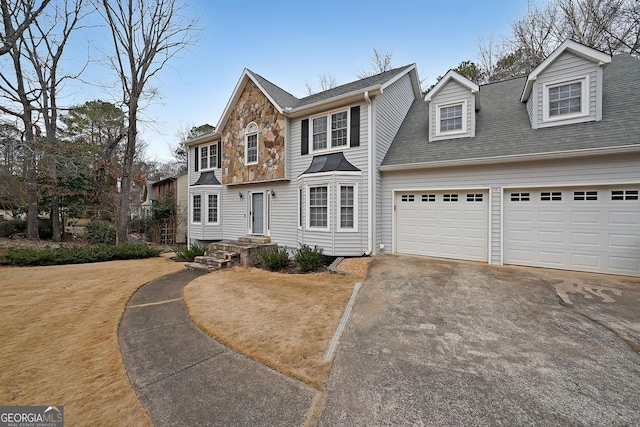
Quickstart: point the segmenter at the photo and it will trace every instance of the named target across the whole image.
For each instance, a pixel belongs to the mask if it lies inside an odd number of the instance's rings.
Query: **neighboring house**
[[[480,86],[451,70],[422,98],[415,66],[403,67],[301,99],[296,98],[249,70],[245,70],[214,133],[189,141],[190,243],[234,239],[246,234],[269,235],[273,242],[293,248],[303,243],[322,246],[326,254],[348,256],[383,252],[402,253],[489,262],[640,276],[640,61],[628,55],[611,56],[568,40],[526,77]]]
[[[174,243],[186,243],[187,239],[188,205],[188,174],[184,173],[179,175],[163,179],[153,183],[153,187],[156,200],[161,200],[167,196],[172,198],[175,204],[176,210],[172,225],[172,239]]]

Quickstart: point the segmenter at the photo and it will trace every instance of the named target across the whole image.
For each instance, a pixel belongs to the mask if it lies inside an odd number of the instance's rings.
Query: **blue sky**
[[[199,43],[173,59],[152,84],[161,94],[144,110],[148,123],[143,126],[142,137],[150,145],[146,153],[150,159],[166,160],[171,158],[169,144],[177,142],[176,132],[179,128],[206,123],[216,124],[244,68],[248,68],[298,97],[306,96],[305,80],[318,89],[318,76],[323,73],[333,75],[340,85],[357,79],[357,73],[368,70],[372,48],[392,52],[392,65],[396,67],[416,62],[419,75],[428,84],[464,60],[477,60],[478,45],[480,38],[510,34],[510,22],[526,13],[527,0],[457,1],[336,1],[313,2],[297,1],[251,1],[187,0],[186,13],[199,17],[198,27],[202,29]],[[70,84],[71,95],[66,103],[78,103],[97,98],[108,100],[118,99],[118,91]],[[74,42],[74,60],[80,62],[86,57],[87,39],[92,46],[108,42],[103,33],[92,30]],[[113,82],[113,76],[104,71],[104,65],[91,64],[82,76],[86,82]]]

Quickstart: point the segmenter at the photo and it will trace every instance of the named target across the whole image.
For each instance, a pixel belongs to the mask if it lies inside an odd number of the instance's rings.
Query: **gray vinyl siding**
[[[386,252],[391,252],[393,241],[393,191],[403,189],[490,188],[492,189],[491,208],[491,226],[490,247],[491,263],[500,264],[501,238],[500,234],[501,224],[500,212],[496,215],[495,209],[500,210],[503,187],[523,187],[556,186],[640,183],[639,153],[623,155],[597,156],[580,159],[564,159],[474,166],[439,168],[405,171],[383,171],[383,213],[382,220],[383,242]]]
[[[435,141],[458,138],[473,137],[475,134],[475,98],[469,89],[464,87],[455,81],[451,80],[430,100],[430,141]],[[439,105],[455,104],[466,100],[466,119],[467,127],[464,133],[448,135],[436,135],[436,131],[439,124],[437,120],[437,110]]]
[[[374,253],[378,253],[378,246],[382,239],[382,233],[378,218],[382,218],[381,175],[378,170],[405,117],[415,98],[410,76],[407,74],[385,89],[383,94],[376,97],[373,101],[373,129],[375,144],[375,173],[374,190],[376,206],[371,219],[374,225],[373,232],[374,239],[372,249]]]
[[[542,73],[534,83],[530,100],[535,107],[535,113],[530,116],[536,119],[532,122],[534,128],[539,128],[597,120],[598,110],[597,101],[600,95],[602,83],[600,80],[603,73],[598,73],[598,65],[592,62],[577,56],[570,53],[565,53],[560,56]],[[544,122],[543,109],[543,105],[545,101],[544,90],[545,84],[551,84],[567,82],[581,78],[588,75],[588,95],[589,99],[588,104],[588,115],[584,117],[548,122]]]
[[[368,120],[368,103],[360,103],[360,147],[347,147],[342,150],[347,160],[363,172],[357,176],[336,173],[331,176],[315,174],[300,176],[308,168],[314,155],[319,155],[330,151],[322,151],[312,152],[304,156],[300,154],[301,128],[301,120],[308,117],[290,120],[291,173],[291,181],[286,187],[287,197],[286,205],[283,202],[283,211],[290,212],[287,216],[288,222],[283,224],[282,234],[273,232],[271,236],[273,241],[280,244],[280,241],[289,242],[295,246],[299,244],[316,245],[322,248],[327,255],[336,255],[353,256],[362,255],[367,249],[368,209],[368,152],[369,144],[367,132]],[[304,186],[306,195],[306,186],[322,183],[328,184],[330,200],[329,205],[330,230],[322,231],[308,229],[307,224],[301,229],[297,228],[298,218],[298,190],[300,185]],[[341,183],[352,183],[357,184],[358,227],[357,232],[346,232],[337,230],[338,211],[337,186]],[[344,108],[350,108],[358,104],[354,104]],[[305,210],[308,204],[304,201]]]

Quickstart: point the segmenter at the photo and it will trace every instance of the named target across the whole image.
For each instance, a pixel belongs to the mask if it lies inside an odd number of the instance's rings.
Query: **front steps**
[[[271,247],[277,247],[277,244],[270,242],[270,238],[265,236],[244,236],[235,241],[222,241],[209,244],[208,248],[203,256],[196,257],[193,263],[184,264],[187,269],[198,270],[208,272],[238,264],[245,266],[253,266],[260,263],[260,253],[264,248]]]

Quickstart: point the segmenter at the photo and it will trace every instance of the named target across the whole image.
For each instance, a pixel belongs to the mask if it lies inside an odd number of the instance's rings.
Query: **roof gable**
[[[441,90],[446,86],[448,82],[452,80],[456,82],[462,86],[468,89],[477,96],[479,90],[479,86],[475,83],[460,74],[451,68],[430,91],[426,94],[424,99],[428,102]]]
[[[594,62],[602,66],[611,63],[611,56],[595,49],[591,48],[571,40],[566,40],[555,50],[539,65],[528,75],[522,94],[521,99],[522,102],[526,102],[530,96],[534,81],[559,57],[566,52],[569,52],[586,59]]]

